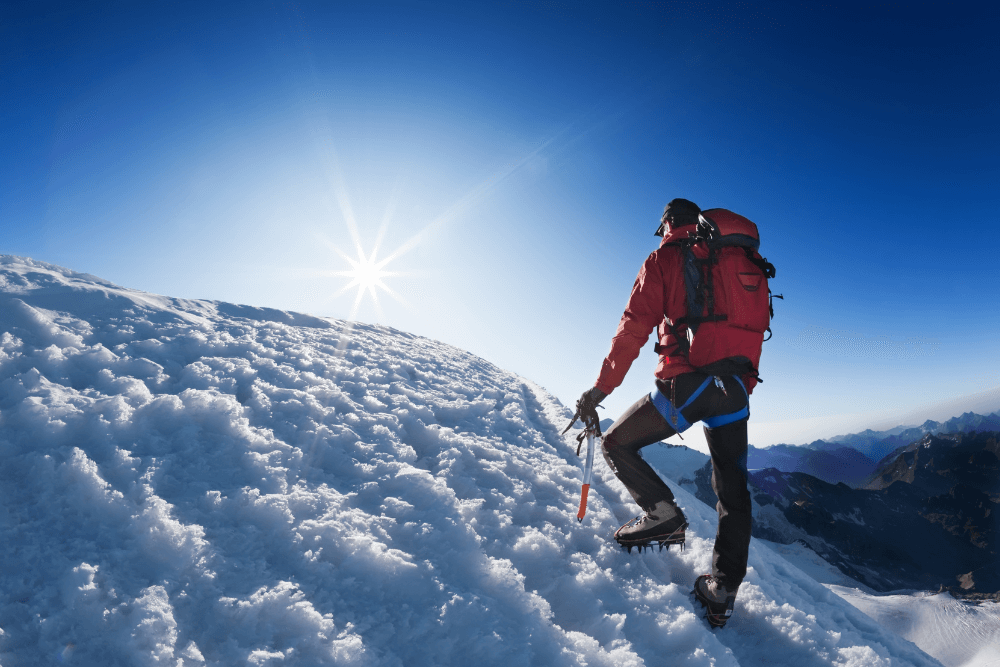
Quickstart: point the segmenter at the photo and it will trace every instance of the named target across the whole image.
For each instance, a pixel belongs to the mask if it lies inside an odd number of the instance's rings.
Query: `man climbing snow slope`
[[[631,552],[632,547],[683,545],[687,522],[668,487],[638,453],[641,448],[682,432],[695,422],[703,421],[713,466],[712,486],[717,495],[719,520],[711,573],[696,579],[694,593],[706,608],[709,622],[721,628],[731,615],[736,593],[746,573],[751,525],[751,502],[746,483],[748,398],[758,380],[758,364],[771,313],[768,281],[775,269],[757,253],[759,237],[755,223],[724,208],[701,211],[692,201],[674,198],[666,207],[655,235],[663,237],[660,246],[643,263],[596,383],[577,402],[580,413],[592,410],[620,384],[654,328],[658,334],[655,390],[632,405],[606,432],[602,446],[607,463],[645,512],[616,530],[614,538]]]

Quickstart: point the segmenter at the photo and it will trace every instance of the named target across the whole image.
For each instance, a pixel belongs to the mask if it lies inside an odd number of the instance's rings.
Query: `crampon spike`
[[[669,535],[663,537],[640,540],[629,542],[616,538],[622,548],[631,554],[633,547],[637,548],[641,554],[648,548],[652,550],[655,545],[660,553],[665,549],[669,550],[671,545],[677,544],[683,552],[685,548],[685,531],[687,524],[684,525]]]

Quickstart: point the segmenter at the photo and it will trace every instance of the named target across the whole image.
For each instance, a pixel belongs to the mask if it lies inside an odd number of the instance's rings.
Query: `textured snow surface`
[[[766,545],[890,631],[913,642],[922,650],[941,661],[947,667],[1000,667],[1000,604],[993,602],[974,603],[957,600],[949,594],[935,594],[921,591],[890,594],[878,593],[845,575],[802,543],[780,544],[760,540],[757,544]]]
[[[941,594],[918,593],[891,595],[870,594],[856,588],[830,584],[830,589],[890,630],[912,641],[929,654],[937,658],[947,667],[1000,667],[1000,604],[990,601],[974,604],[957,600],[947,593]]]
[[[0,666],[17,665],[592,665],[837,665],[858,667],[940,664],[871,620],[760,543],[751,545],[750,571],[727,629],[711,632],[688,592],[696,576],[709,570],[716,513],[676,484],[672,485],[691,522],[688,550],[626,555],[608,538],[637,509],[599,457],[587,519],[576,523],[581,465],[562,430],[570,412],[539,387],[458,349],[383,327],[358,325],[265,309],[152,296],[39,262],[2,256],[0,268]]]

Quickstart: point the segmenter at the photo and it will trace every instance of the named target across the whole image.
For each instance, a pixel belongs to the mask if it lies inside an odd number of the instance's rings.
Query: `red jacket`
[[[603,363],[596,385],[604,393],[609,394],[619,386],[653,330],[657,329],[659,342],[665,349],[675,352],[670,356],[661,354],[655,373],[656,378],[668,379],[684,373],[696,371],[684,355],[677,353],[678,347],[665,322],[667,317],[674,321],[687,314],[682,253],[676,242],[687,237],[691,227],[684,227],[663,237],[660,248],[649,255],[638,274],[627,305],[612,341],[611,349]],[[757,382],[752,376],[743,376],[748,393]],[[756,364],[760,354],[759,343],[755,354],[749,349],[746,355]]]

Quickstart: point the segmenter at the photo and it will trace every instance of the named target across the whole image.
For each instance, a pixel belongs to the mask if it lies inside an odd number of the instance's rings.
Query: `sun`
[[[392,255],[382,260],[377,260],[378,243],[368,257],[363,251],[361,245],[357,242],[356,247],[358,255],[355,260],[338,249],[334,248],[340,256],[350,264],[351,270],[333,272],[336,275],[351,278],[349,282],[337,292],[337,296],[355,287],[358,288],[349,319],[353,319],[366,293],[370,294],[376,308],[381,311],[378,296],[378,290],[383,290],[391,296],[397,296],[382,279],[398,275],[394,272],[384,270],[385,266],[393,259]]]
[[[358,285],[358,293],[357,300],[361,299],[367,289],[377,302],[377,293],[376,288],[381,288],[387,292],[391,291],[382,279],[396,274],[382,269],[390,260],[376,261],[377,247],[367,259],[358,247],[359,256],[357,260],[344,255],[344,257],[352,266],[351,270],[338,272],[339,275],[351,278],[350,282],[342,288],[341,293]]]

